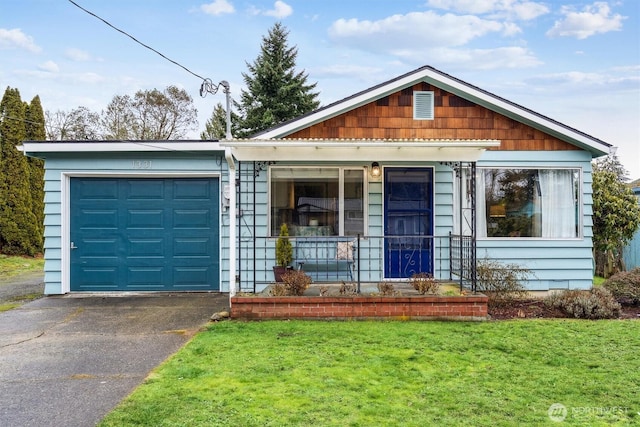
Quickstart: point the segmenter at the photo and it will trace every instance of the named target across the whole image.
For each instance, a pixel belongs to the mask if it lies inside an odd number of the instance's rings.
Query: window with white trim
[[[282,223],[286,223],[292,236],[316,235],[351,235],[364,234],[366,197],[365,186],[365,172],[364,168],[312,167],[270,167],[270,235],[276,235]]]
[[[475,193],[476,199],[477,236],[481,238],[491,237],[500,238],[577,238],[581,236],[581,175],[579,169],[501,169],[479,168],[477,172]],[[462,191],[461,199],[458,179],[454,178],[454,233],[460,233],[460,227],[464,235],[471,235],[471,192],[470,181],[467,176],[468,170],[463,170]],[[460,200],[463,206],[460,210]]]
[[[495,169],[483,168],[478,170],[476,206],[477,216],[477,232],[479,237],[498,237],[571,238],[580,237],[580,171],[576,169]]]

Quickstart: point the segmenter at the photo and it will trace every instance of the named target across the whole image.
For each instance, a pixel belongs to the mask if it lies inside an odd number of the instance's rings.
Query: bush
[[[607,319],[619,317],[621,308],[620,304],[616,301],[611,293],[607,289],[600,287],[589,290],[570,290],[554,293],[547,296],[544,301],[545,305],[554,308],[559,309],[569,317],[585,319]]]
[[[342,281],[339,291],[340,295],[356,295],[357,293],[357,288],[356,284],[352,283],[346,283]]]
[[[604,282],[602,286],[611,292],[613,296],[619,303],[627,305],[640,305],[640,268],[636,268],[630,271],[617,273]]]
[[[378,290],[382,296],[392,296],[396,294],[395,289],[393,284],[388,282],[379,282],[377,286]]]
[[[522,267],[516,264],[504,264],[498,261],[487,259],[477,261],[477,290],[487,295],[489,306],[495,306],[506,305],[516,300],[526,298],[529,293],[521,282],[527,281],[532,274],[530,270]]]
[[[291,265],[293,257],[293,250],[291,242],[289,236],[289,232],[286,223],[282,223],[280,230],[280,233],[276,243],[276,266],[286,267]]]
[[[422,295],[429,294],[434,294],[434,295],[439,293],[440,284],[435,280],[431,274],[422,272],[421,273],[417,273],[411,276],[410,283],[414,289],[418,291],[418,293]]]
[[[301,270],[292,270],[287,272],[282,275],[282,285],[286,290],[286,294],[292,296],[299,296],[303,295],[304,291],[308,288],[312,281],[312,278],[306,274]]]
[[[273,284],[269,291],[269,295],[272,296],[289,296],[288,291],[284,284],[282,282],[278,282],[274,284]]]

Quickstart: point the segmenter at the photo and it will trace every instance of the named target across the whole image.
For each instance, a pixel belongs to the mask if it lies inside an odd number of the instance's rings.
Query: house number
[[[133,169],[151,169],[152,167],[152,161],[148,160],[134,160],[133,159],[132,164]]]

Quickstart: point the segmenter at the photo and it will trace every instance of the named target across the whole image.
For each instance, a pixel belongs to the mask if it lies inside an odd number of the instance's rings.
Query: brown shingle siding
[[[496,139],[503,141],[498,150],[575,150],[577,147],[531,127],[499,114],[459,97],[424,83],[420,83],[343,114],[291,134],[287,138],[331,138],[364,139]],[[434,90],[435,120],[413,120],[413,92],[417,90]]]

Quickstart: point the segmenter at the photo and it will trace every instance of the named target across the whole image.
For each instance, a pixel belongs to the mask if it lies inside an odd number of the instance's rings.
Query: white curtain
[[[556,238],[569,238],[576,237],[576,202],[574,192],[573,170],[539,170],[540,196],[541,228],[541,237]]]

